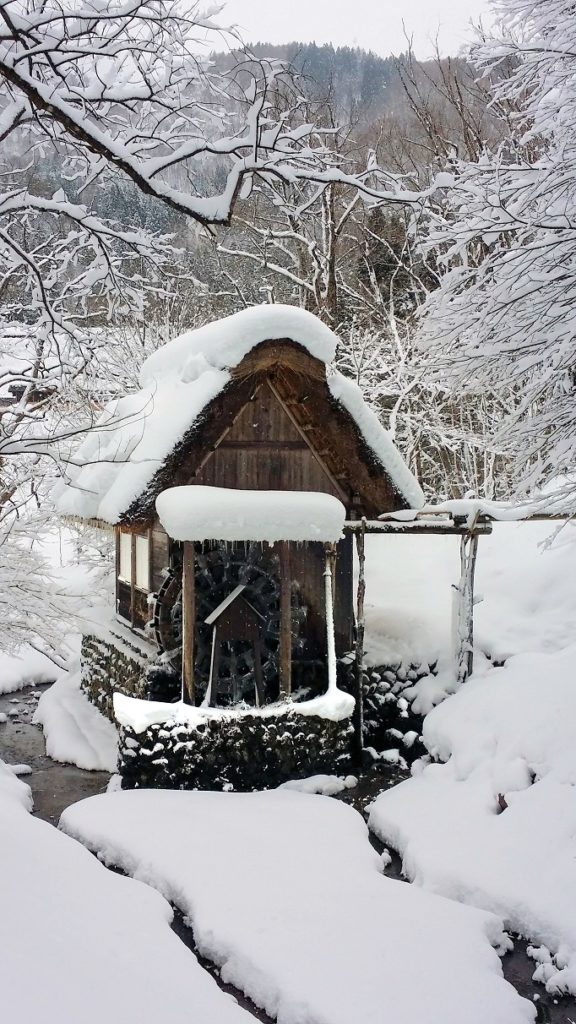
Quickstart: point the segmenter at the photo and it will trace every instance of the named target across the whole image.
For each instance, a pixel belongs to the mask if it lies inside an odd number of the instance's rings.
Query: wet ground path
[[[34,814],[56,826],[62,812],[71,803],[105,791],[110,776],[104,772],[88,772],[74,766],[57,763],[47,756],[41,728],[32,724],[32,718],[40,695],[47,688],[47,684],[39,686],[32,685],[12,694],[0,695],[0,716],[6,715],[8,721],[0,723],[0,758],[9,764],[27,764],[33,771],[21,777],[32,789],[34,801]],[[543,987],[534,983],[531,978],[536,965],[526,954],[527,942],[515,936],[513,952],[505,955],[502,960],[504,975],[520,994],[534,1002],[538,1015],[536,1024],[576,1024],[576,1001],[569,999],[557,1000],[548,995]],[[390,767],[385,774],[375,771],[366,773],[354,789],[346,790],[339,796],[365,816],[366,807],[380,792],[397,784],[406,777],[406,773]],[[240,993],[222,982],[214,965],[200,957],[195,945],[193,932],[176,907],[173,930],[215,979],[220,987],[263,1024],[272,1024],[269,1018]],[[400,857],[392,853],[392,859],[385,872],[386,876],[403,880]],[[379,853],[384,845],[372,835],[369,840]]]

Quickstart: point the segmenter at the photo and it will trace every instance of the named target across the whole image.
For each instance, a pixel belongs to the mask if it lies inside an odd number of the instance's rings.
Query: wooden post
[[[291,599],[292,585],[290,567],[290,550],[288,541],[281,541],[279,545],[280,567],[280,635],[279,658],[279,693],[280,699],[289,699],[291,695],[292,627],[292,618]]]
[[[456,598],[454,612],[455,644],[455,656],[456,678],[459,683],[464,682],[473,671],[473,617],[474,595],[474,580],[478,543],[478,534],[472,529],[468,532],[462,535],[460,542],[460,580],[456,589]]]
[[[183,548],[182,575],[182,700],[193,705],[195,701],[194,658],[195,607],[195,597],[194,574],[195,569],[194,550],[194,544],[190,541],[184,541]]]
[[[325,580],[325,607],[328,675],[328,691],[334,691],[337,686],[337,673],[334,628],[334,593],[333,584],[334,574],[333,570],[336,562],[336,545],[328,542],[325,546],[326,559],[324,576]]]
[[[365,592],[365,517],[361,521],[361,528],[355,534],[359,571],[358,576],[356,618],[356,638],[354,672],[354,694],[355,698],[353,751],[356,767],[362,767],[363,735],[363,667],[365,624],[364,606]]]
[[[134,533],[130,533],[131,552],[130,593],[130,612],[131,626],[134,627],[136,623],[136,543]]]

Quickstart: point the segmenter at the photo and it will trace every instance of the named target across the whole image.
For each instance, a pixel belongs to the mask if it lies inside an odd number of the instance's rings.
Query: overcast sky
[[[488,0],[228,0],[221,22],[235,22],[241,29],[246,42],[286,42],[295,40],[322,43],[331,42],[336,46],[360,46],[386,56],[406,49],[402,22],[413,37],[415,53],[422,58],[430,55],[432,48],[431,41],[438,35],[443,54],[456,54],[466,38],[467,27],[471,19],[476,21],[481,14],[487,22]]]

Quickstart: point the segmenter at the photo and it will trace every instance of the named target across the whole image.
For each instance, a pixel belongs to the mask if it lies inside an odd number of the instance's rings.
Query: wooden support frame
[[[435,516],[428,516],[407,521],[381,520],[346,521],[344,530],[355,535],[360,563],[359,539],[361,538],[362,558],[361,574],[363,588],[364,540],[365,533],[402,535],[407,536],[415,534],[438,534],[460,536],[460,580],[454,587],[453,613],[452,618],[455,675],[458,682],[464,682],[473,671],[473,645],[474,627],[473,618],[474,596],[474,581],[479,535],[492,533],[492,523],[478,512],[471,517],[441,519]],[[355,675],[357,694],[361,691],[361,667],[360,663],[363,653],[357,640],[355,663]],[[358,613],[359,618],[361,603],[363,612],[364,592],[360,593],[360,582],[359,578]],[[362,649],[364,634],[362,628]]]
[[[365,580],[365,528],[366,522],[363,518],[360,522],[360,529],[355,532],[355,536],[359,570],[358,575],[356,610],[356,637],[354,671],[354,695],[355,699],[354,720],[353,755],[357,767],[362,767],[364,714],[363,673],[365,622],[364,605],[366,585]]]
[[[194,543],[190,541],[184,541],[183,546],[182,573],[182,701],[194,705],[195,701],[194,656],[195,608],[195,568]]]
[[[292,587],[290,561],[290,546],[288,541],[280,541],[279,546],[280,574],[280,634],[279,657],[279,698],[285,700],[291,699],[292,638]]]
[[[473,653],[474,623],[473,619],[475,570],[478,546],[478,534],[472,530],[461,535],[460,546],[460,579],[458,585],[454,589],[453,620],[454,641],[455,647],[454,653],[457,682],[462,683],[470,676],[473,670]]]
[[[325,608],[328,682],[328,692],[335,691],[337,687],[337,666],[334,629],[334,583],[336,559],[336,545],[328,542],[325,546],[325,569],[324,573],[325,585]]]

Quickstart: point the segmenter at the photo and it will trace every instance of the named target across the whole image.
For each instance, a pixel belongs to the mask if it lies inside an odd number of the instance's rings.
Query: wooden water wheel
[[[256,544],[213,544],[196,551],[195,594],[196,633],[195,638],[195,676],[197,699],[202,700],[209,679],[213,629],[205,621],[213,611],[240,584],[244,585],[243,595],[259,616],[261,623],[261,669],[264,688],[269,698],[277,695],[273,691],[278,675],[280,592],[278,559],[275,553]],[[167,575],[156,597],[153,610],[154,632],[159,648],[175,671],[180,673],[182,638],[182,584],[181,567],[176,563]],[[234,696],[254,702],[254,650],[251,643],[240,639],[223,642],[219,657],[218,678],[216,682],[216,704],[231,703]]]

